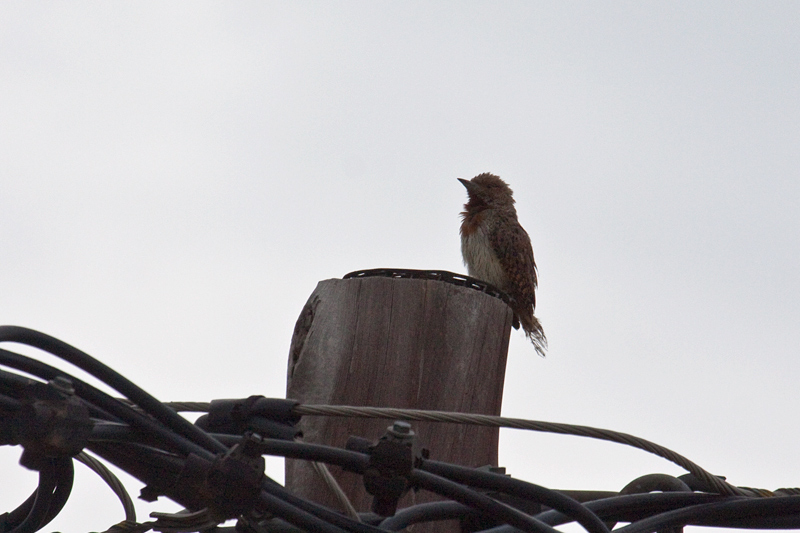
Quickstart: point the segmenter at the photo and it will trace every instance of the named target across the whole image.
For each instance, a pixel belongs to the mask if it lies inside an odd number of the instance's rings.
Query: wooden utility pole
[[[319,282],[298,319],[291,345],[288,369],[287,397],[305,404],[344,405],[407,408],[499,415],[513,311],[501,299],[469,287],[432,279],[401,279],[394,277],[366,277],[349,279],[332,279]],[[430,458],[468,466],[497,465],[498,429],[455,424],[415,422],[411,424],[422,446],[430,450]],[[305,416],[300,424],[306,442],[343,447],[351,434],[376,441],[393,421]],[[286,460],[286,485],[293,493],[335,509],[344,509],[309,462]],[[369,511],[372,500],[360,477],[331,466],[331,471],[357,511]],[[421,492],[412,500],[418,502],[436,499]],[[413,503],[408,495],[399,503],[402,508]]]

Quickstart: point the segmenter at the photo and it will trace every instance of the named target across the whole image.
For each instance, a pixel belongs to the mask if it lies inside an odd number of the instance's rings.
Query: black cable
[[[63,507],[71,490],[74,472],[71,457],[45,460],[39,474],[39,483],[32,503],[23,519],[17,524],[13,523],[22,518],[20,510],[23,506],[27,507],[27,501],[19,508],[8,515],[6,525],[13,527],[8,533],[34,533],[51,521]],[[64,485],[59,489],[59,484]]]
[[[47,515],[49,507],[53,497],[53,492],[56,486],[56,476],[53,468],[47,467],[40,471],[39,483],[33,503],[28,513],[22,521],[9,532],[12,533],[35,533],[39,528],[40,523],[44,521]]]
[[[282,499],[262,490],[260,497],[261,504],[273,514],[289,523],[309,532],[330,533],[346,533],[348,531],[288,503]]]
[[[264,439],[256,445],[260,454],[332,464],[354,473],[361,474],[369,463],[369,457],[365,454],[333,447],[308,443],[275,439]],[[124,442],[130,444],[134,443],[152,447],[155,441],[149,435],[139,432],[124,424],[101,422],[94,426],[90,439],[93,443],[110,442]],[[229,447],[239,444],[242,440],[242,435],[211,433],[215,439]]]
[[[691,506],[659,514],[616,529],[615,532],[624,533],[647,533],[661,530],[671,527],[681,527],[687,525],[697,525],[723,527],[731,527],[731,523],[748,523],[748,527],[767,528],[771,520],[777,518],[790,518],[785,515],[792,515],[795,519],[800,512],[800,496],[786,496],[784,497],[754,498],[740,498],[719,502]]]
[[[716,495],[692,493],[657,493],[614,497],[585,504],[605,519],[616,512],[624,515],[615,517],[625,521],[636,519],[630,515],[638,513],[652,513],[654,509],[667,509],[711,500],[718,501],[723,497]],[[361,471],[368,460],[365,455],[331,447],[270,439],[266,439],[262,444],[262,453],[308,460],[316,460],[344,466],[354,471]],[[309,503],[286,492],[282,488],[271,492],[273,496],[285,501],[291,498],[290,504],[296,507],[300,505],[305,506]],[[136,434],[124,426],[106,424],[102,426],[111,433],[106,437],[125,437]],[[550,511],[537,517],[548,523],[561,523],[569,521],[573,519],[555,511]],[[214,435],[220,441],[230,445],[237,443],[241,437],[232,435]],[[344,529],[352,531],[355,524],[334,513],[335,520],[341,519],[341,525]],[[313,510],[324,519],[332,516],[325,514],[333,512],[320,506]],[[737,502],[748,501],[741,498],[734,498]]]
[[[41,379],[46,382],[58,377],[62,377],[68,379],[72,382],[76,395],[86,400],[91,416],[112,420],[117,419],[111,414],[98,406],[104,403],[93,398],[92,392],[84,389],[92,389],[97,392],[101,392],[75,377],[60,370],[30,357],[0,348],[0,365],[16,369]],[[35,383],[42,383],[38,380],[34,380],[8,372],[0,370],[0,383],[14,386],[18,395],[22,394],[25,387]]]
[[[540,533],[559,533],[554,528],[518,510],[497,501],[483,494],[478,493],[450,480],[419,469],[414,469],[409,476],[409,480],[413,486],[423,488],[464,504],[483,512],[499,520],[524,531]]]
[[[321,462],[337,465],[351,472],[362,474],[369,462],[369,455],[333,447],[293,441],[287,441],[276,439],[264,439],[259,445],[259,452],[266,455],[279,456],[287,458]]]
[[[681,492],[663,493],[662,492],[616,496],[583,503],[583,504],[603,520],[612,520],[618,522],[634,522],[653,515],[692,505],[696,505],[736,499],[743,500],[744,498],[736,496],[725,496],[707,493],[689,493]],[[573,518],[554,510],[549,510],[536,515],[542,521],[554,526],[561,525],[573,521]]]
[[[163,440],[165,446],[180,450],[186,454],[193,453],[210,459],[214,456],[204,448],[182,436],[176,434],[156,421],[114,398],[102,391],[56,368],[26,356],[0,348],[0,365],[14,368],[45,380],[51,380],[59,376],[67,377],[72,383],[76,395],[86,401],[93,416],[100,416],[105,415],[116,420],[125,422],[145,433],[157,436]]]
[[[170,453],[181,453],[183,451],[169,446],[165,446],[163,440],[154,435],[135,429],[129,425],[114,422],[96,421],[93,426],[91,435],[89,440],[94,443],[116,443],[137,444],[158,449]]]
[[[18,375],[13,373],[0,370],[0,384],[3,388],[4,392],[12,392],[18,395],[27,387],[31,385],[34,381],[32,379]]]
[[[38,486],[25,501],[12,511],[0,515],[0,531],[9,531],[21,523],[30,512],[36,499],[38,488]]]
[[[272,439],[264,439],[259,445],[259,452],[265,454],[293,458],[326,462],[340,466],[361,473],[370,460],[366,455],[332,447]],[[147,435],[138,435],[128,427],[116,424],[102,424],[95,427],[92,435],[90,449],[128,472],[135,468],[134,458],[130,452],[122,457],[112,442],[123,440],[130,446],[134,442],[139,442],[147,446]],[[378,530],[351,520],[322,506],[301,499],[287,491],[273,480],[265,476],[264,490],[272,496],[279,498],[304,511],[325,519],[349,531],[359,531],[365,533],[370,533]],[[241,441],[241,436],[218,434],[212,434],[216,439],[228,445],[233,446]],[[150,482],[142,476],[135,476],[146,483]],[[166,459],[156,456],[150,458],[156,461]],[[137,448],[143,450],[143,446]]]
[[[777,516],[750,518],[743,518],[731,519],[725,522],[725,527],[741,529],[800,529],[800,516],[796,515],[790,516]]]
[[[191,509],[202,507],[201,501],[181,490],[182,486],[176,484],[183,469],[184,460],[167,455],[146,446],[124,442],[105,442],[93,440],[89,447],[93,452],[128,472],[147,484],[155,484],[156,491]],[[379,529],[359,523],[328,509],[293,495],[267,476],[263,476],[262,486],[262,503],[264,510],[300,527],[310,527],[309,531],[318,531],[321,523],[328,524],[337,531],[343,531],[361,533],[377,533]],[[102,437],[116,437],[133,435],[127,427],[115,425],[104,425],[99,428]],[[227,436],[236,442],[241,441],[240,437]]]
[[[181,494],[170,492],[183,469],[184,461],[176,457],[167,455],[144,445],[134,444],[130,441],[120,442],[105,441],[106,438],[129,437],[137,437],[135,433],[125,426],[104,424],[94,430],[102,441],[93,439],[89,447],[93,452],[114,464],[148,484],[154,483],[154,477],[158,476],[158,490],[182,505],[192,509],[196,508],[195,502],[182,498]],[[293,495],[268,477],[264,476],[261,494],[261,500],[265,510],[299,527],[306,527],[308,531],[324,531],[322,524],[326,524],[329,531],[344,532],[353,531],[361,533],[373,533],[380,530],[356,522],[334,512]],[[234,443],[239,443],[241,436],[222,436]],[[147,436],[137,436],[143,440],[147,440]]]
[[[475,469],[425,459],[418,468],[470,486],[492,490],[519,497],[534,502],[540,503],[573,518],[590,533],[609,533],[608,527],[596,514],[572,498],[556,491],[537,485],[502,475]]]
[[[517,526],[526,531],[554,531],[543,523],[536,521],[527,515],[488,497],[445,479],[419,470],[414,470],[409,478],[413,485],[419,480],[421,487],[457,500],[469,506],[488,513],[492,516]],[[357,473],[362,473],[369,461],[368,455],[326,446],[271,439],[264,439],[261,451],[266,454],[283,456],[289,458],[309,460],[334,464]]]
[[[131,523],[137,522],[136,517],[136,509],[130,496],[120,479],[103,463],[92,455],[82,451],[74,459],[84,465],[100,477],[118,498],[122,505],[125,516],[125,521]]]
[[[42,528],[53,520],[63,508],[68,500],[73,486],[74,478],[74,464],[71,457],[62,457],[53,459],[56,473],[56,486],[48,508],[47,514],[44,519],[39,525],[38,530]]]
[[[423,522],[450,520],[481,516],[478,512],[470,507],[457,502],[449,501],[438,501],[418,504],[398,510],[394,516],[384,519],[380,524],[380,528],[390,531],[399,531],[406,528],[411,525]]]
[[[8,412],[18,411],[22,407],[22,403],[16,399],[8,396],[4,394],[0,394],[0,410]]]
[[[48,502],[46,512],[37,529],[39,529],[51,521],[65,505],[71,492],[74,479],[74,468],[70,457],[57,460],[51,458],[45,466],[48,471],[45,475],[50,479],[54,479],[54,487]],[[46,497],[46,490],[37,487],[27,500],[11,512],[4,514],[0,523],[0,531],[9,531],[23,524],[27,517],[31,516],[34,505],[39,498]],[[32,517],[29,522],[34,523],[38,518]],[[39,505],[44,505],[44,500],[40,500]],[[42,482],[42,475],[40,471],[40,486]],[[45,491],[40,494],[40,489]]]
[[[517,526],[526,531],[532,531],[553,533],[553,529],[521,512],[498,502],[489,497],[470,490],[458,484],[426,472],[414,470],[409,478],[413,485],[419,482],[420,487],[455,499],[472,507],[488,513],[492,516]],[[332,447],[272,439],[264,439],[259,451],[265,454],[283,456],[289,458],[309,460],[334,464],[361,474],[369,461],[368,455]],[[275,494],[299,506],[309,503],[296,497],[281,487],[272,487]],[[316,509],[308,508],[311,512],[322,509],[325,513],[331,512],[316,505]],[[339,520],[345,518],[335,513],[333,518]]]
[[[265,492],[271,496],[287,503],[292,506],[317,517],[346,531],[357,533],[380,533],[380,529],[376,527],[356,521],[323,506],[301,498],[287,491],[283,486],[276,484],[262,483],[262,493]],[[286,517],[281,517],[288,521]]]
[[[165,485],[174,484],[184,467],[185,459],[153,447],[130,442],[90,442],[87,449],[146,484],[150,484],[155,481]]]
[[[518,529],[540,533],[554,533],[552,526],[577,520],[589,533],[610,533],[602,520],[631,522],[613,533],[645,533],[683,525],[775,529],[800,528],[800,496],[781,496],[765,498],[730,497],[692,492],[621,495],[581,504],[562,493],[501,475],[427,460],[407,475],[411,487],[423,488],[454,500],[412,506],[381,522],[381,528],[362,523],[294,495],[264,475],[255,511],[271,513],[286,523],[305,530],[326,533],[372,533],[403,528],[412,523],[467,517],[488,517],[506,524],[486,531],[497,532]],[[95,426],[87,448],[147,483],[150,497],[164,494],[188,507],[207,505],[207,497],[197,493],[191,468],[197,468],[197,457],[186,461],[191,454],[210,462],[242,440],[241,435],[222,435],[206,432],[195,426],[118,373],[79,350],[47,335],[23,328],[1,326],[0,342],[16,342],[39,348],[68,361],[118,390],[145,411],[147,415],[58,369],[22,355],[0,349],[0,363],[47,381],[62,376],[71,380],[77,397],[88,406]],[[70,495],[74,471],[71,457],[45,460],[39,474],[39,485],[34,494],[0,521],[0,531],[32,533],[42,528],[58,514]],[[362,475],[371,460],[367,454],[325,446],[276,439],[257,441],[258,453],[333,464]],[[40,382],[0,370],[0,413],[19,411],[28,388]],[[552,508],[533,517],[474,489],[486,490]]]
[[[499,520],[512,524],[522,530],[553,533],[554,529],[509,506],[441,477],[419,470],[413,470],[409,478],[413,485],[419,482],[421,487],[459,501],[469,506],[480,510]],[[357,473],[362,473],[369,460],[368,455],[332,447],[272,439],[264,439],[260,445],[260,452],[269,455],[276,455],[290,458],[324,462],[337,465]],[[277,494],[300,506],[307,502],[298,499],[283,489],[273,488]]]
[[[212,453],[224,453],[228,450],[223,445],[195,426],[129,380],[106,365],[65,342],[40,332],[26,328],[15,326],[0,326],[0,342],[14,342],[31,346],[40,349],[58,357],[80,368],[115,389],[169,428]]]

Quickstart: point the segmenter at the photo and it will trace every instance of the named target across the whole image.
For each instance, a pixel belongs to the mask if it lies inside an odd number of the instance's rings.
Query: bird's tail
[[[520,316],[521,324],[526,336],[530,339],[536,351],[540,356],[544,357],[547,346],[547,340],[542,327],[538,319],[532,314],[527,317]]]

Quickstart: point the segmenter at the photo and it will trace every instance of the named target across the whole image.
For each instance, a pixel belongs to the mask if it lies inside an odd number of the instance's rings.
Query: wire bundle
[[[161,531],[230,531],[260,533],[272,531],[308,531],[324,533],[398,531],[416,523],[459,518],[471,531],[519,531],[553,533],[555,526],[575,522],[591,533],[607,533],[617,522],[630,523],[613,530],[626,533],[643,533],[692,524],[722,527],[785,529],[800,528],[800,497],[788,489],[774,493],[706,483],[691,476],[664,489],[652,484],[648,490],[680,490],[676,492],[592,495],[560,492],[499,474],[414,457],[402,474],[403,487],[436,492],[448,501],[413,505],[386,517],[363,512],[357,520],[298,497],[263,473],[263,454],[339,466],[348,471],[382,480],[377,446],[356,450],[296,442],[291,425],[310,410],[289,401],[252,397],[236,403],[212,403],[206,419],[194,425],[177,413],[174,405],[165,404],[96,359],[53,337],[23,327],[1,326],[0,341],[30,345],[65,360],[116,390],[125,400],[117,399],[57,368],[9,350],[0,349],[0,365],[13,371],[0,370],[0,444],[24,446],[22,464],[39,472],[39,488],[12,512],[0,515],[0,532],[33,533],[48,524],[67,503],[73,480],[73,458],[83,462],[102,477],[121,500],[126,518],[106,533]],[[84,449],[131,474],[147,484],[140,497],[151,500],[163,495],[186,507],[184,514],[153,513],[153,521],[138,523],[133,506],[122,484],[103,464]],[[235,527],[218,526],[231,518],[238,520]],[[376,411],[372,416],[385,417],[389,413]]]

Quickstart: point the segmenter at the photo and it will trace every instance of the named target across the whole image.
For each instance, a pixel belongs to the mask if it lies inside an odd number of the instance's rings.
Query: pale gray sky
[[[635,434],[676,450],[735,484],[768,488],[800,485],[800,467],[796,459],[800,323],[800,5],[796,2],[724,2],[303,2],[128,2],[7,2],[0,5],[0,323],[39,328],[96,356],[163,400],[199,400],[260,394],[283,397],[287,353],[295,319],[318,281],[373,267],[428,268],[462,272],[457,226],[466,191],[456,180],[490,170],[507,180],[515,191],[520,219],[532,238],[541,277],[537,311],[551,343],[547,359],[538,358],[520,331],[512,334],[504,404],[508,416],[599,426]],[[634,477],[651,472],[683,473],[677,467],[639,451],[586,439],[508,431],[501,434],[500,461],[512,475],[550,487],[618,490]],[[47,530],[103,530],[123,517],[113,495],[78,466],[79,477],[65,512]],[[17,465],[19,450],[2,450],[4,482],[0,490],[0,507],[8,511],[28,496],[37,478]],[[172,507],[140,504],[140,515]],[[280,477],[281,466],[271,462],[269,474]]]

